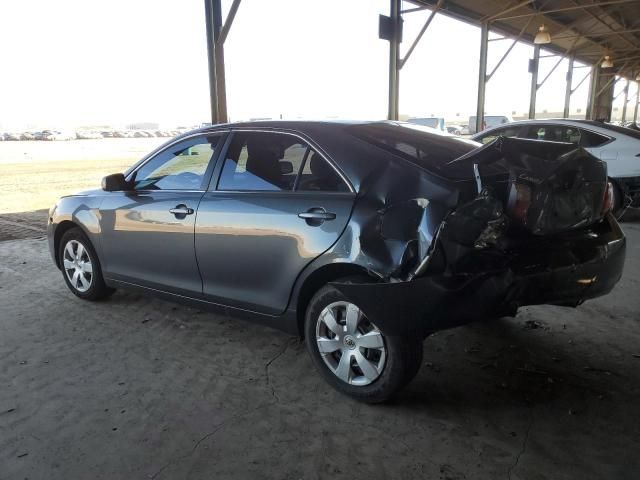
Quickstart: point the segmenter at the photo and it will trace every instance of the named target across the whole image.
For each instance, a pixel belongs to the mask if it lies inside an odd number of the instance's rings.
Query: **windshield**
[[[612,131],[632,137],[632,138],[640,140],[640,131],[616,125],[608,124],[600,124],[599,126],[608,130],[612,130]]]

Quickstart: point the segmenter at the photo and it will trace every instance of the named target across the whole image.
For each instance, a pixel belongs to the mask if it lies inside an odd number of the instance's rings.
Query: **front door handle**
[[[193,209],[186,206],[187,205],[180,204],[175,207],[170,209],[169,212],[177,216],[181,216],[183,217],[187,215],[190,215],[194,213]]]
[[[298,214],[298,217],[304,219],[310,219],[329,220],[333,220],[336,218],[336,214],[331,212],[321,211],[309,211],[303,212]]]

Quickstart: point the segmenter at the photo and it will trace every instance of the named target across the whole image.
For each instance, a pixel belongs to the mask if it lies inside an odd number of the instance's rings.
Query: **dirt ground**
[[[523,308],[515,319],[498,319],[438,333],[424,341],[425,357],[419,376],[390,405],[366,406],[339,395],[321,380],[299,340],[268,328],[121,291],[105,302],[86,303],[68,292],[48,253],[44,230],[46,211],[38,202],[27,214],[6,206],[17,190],[7,194],[4,186],[19,183],[2,175],[2,208],[0,218],[0,283],[0,479],[212,479],[432,479],[445,480],[638,479],[640,465],[640,221],[632,219],[622,225],[629,239],[624,277],[611,294],[573,309],[543,306]],[[55,189],[41,176],[42,191]]]
[[[123,171],[157,146],[169,140],[168,138],[115,138],[111,139],[46,142],[40,141],[0,142],[0,213],[28,212],[38,209],[49,209],[60,196],[70,194],[81,190],[99,187],[102,177],[109,174]]]

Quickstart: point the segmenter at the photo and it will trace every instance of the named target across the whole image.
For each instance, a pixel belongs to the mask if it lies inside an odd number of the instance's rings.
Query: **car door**
[[[295,280],[304,267],[335,243],[343,231],[350,216],[355,196],[352,188],[334,164],[301,137],[289,133],[250,131],[235,131],[227,141],[227,147],[223,150],[209,190],[201,200],[196,221],[195,245],[198,262],[203,280],[203,291],[206,298],[214,302],[264,313],[276,314],[285,311]]]
[[[132,189],[121,192],[109,192],[100,207],[105,276],[113,279],[192,296],[202,296],[202,285],[194,250],[194,231],[196,212],[213,168],[214,152],[223,134],[195,136],[170,145],[146,161],[127,177]]]

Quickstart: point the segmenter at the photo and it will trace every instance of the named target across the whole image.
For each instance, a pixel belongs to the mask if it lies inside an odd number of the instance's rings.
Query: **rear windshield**
[[[481,144],[473,141],[442,133],[436,130],[412,124],[391,122],[387,123],[364,124],[351,126],[346,128],[351,134],[366,142],[381,148],[418,166],[442,175],[450,178],[451,166],[446,166],[447,163],[479,147]]]
[[[616,125],[608,124],[604,124],[600,127],[634,138],[640,140],[640,131],[629,128]]]

